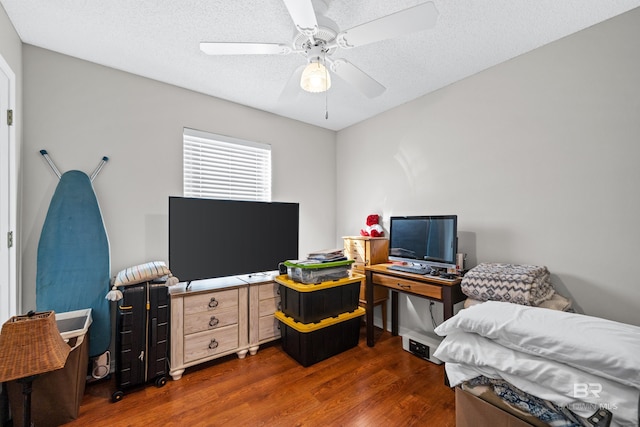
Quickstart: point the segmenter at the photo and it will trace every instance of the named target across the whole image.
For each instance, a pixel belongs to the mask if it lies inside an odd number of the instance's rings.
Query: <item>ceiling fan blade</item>
[[[363,45],[382,40],[387,39],[434,27],[437,20],[438,12],[435,6],[432,2],[427,2],[380,18],[339,33],[336,39],[337,45],[344,49]]]
[[[300,83],[301,76],[304,69],[307,65],[301,65],[294,71],[280,94],[278,102],[281,103],[285,103],[294,100],[299,94],[301,90]]]
[[[276,54],[285,55],[290,54],[292,50],[289,46],[282,44],[256,43],[215,42],[200,42],[200,49],[205,53],[211,55],[249,55],[272,54]]]
[[[312,2],[309,0],[283,0],[289,12],[298,31],[303,34],[310,37],[314,35],[318,32],[318,25]]]
[[[350,84],[354,86],[369,98],[373,98],[382,94],[386,89],[384,86],[358,68],[354,65],[344,59],[339,59],[332,61],[331,66],[332,71],[341,78]]]

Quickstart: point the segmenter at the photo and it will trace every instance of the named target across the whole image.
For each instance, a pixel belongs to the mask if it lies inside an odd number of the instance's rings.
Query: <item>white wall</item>
[[[211,97],[31,46],[24,45],[24,148],[23,271],[24,311],[35,307],[36,256],[39,237],[50,200],[58,180],[39,153],[42,148],[47,150],[62,173],[75,168],[90,174],[104,155],[111,159],[95,180],[94,187],[102,210],[111,248],[112,274],[126,267],[151,260],[168,260],[168,195],[182,195],[182,129],[186,127],[271,144],[273,167],[273,201],[300,202],[300,254],[333,245],[335,238],[335,132],[326,130]],[[310,183],[316,184],[311,192]]]
[[[338,133],[337,168],[337,235],[357,234],[369,213],[380,213],[387,228],[390,215],[433,214],[458,214],[460,251],[467,253],[470,267],[480,262],[504,262],[546,265],[552,273],[552,282],[558,291],[573,299],[579,312],[640,325],[640,287],[634,270],[640,255],[640,87],[640,8],[497,66]],[[402,298],[401,328],[432,330],[426,300]],[[442,319],[440,305],[436,320]]]

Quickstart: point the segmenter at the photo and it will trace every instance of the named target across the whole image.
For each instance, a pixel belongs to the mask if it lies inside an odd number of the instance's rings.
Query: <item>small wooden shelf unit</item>
[[[365,267],[388,262],[389,240],[385,237],[353,236],[343,236],[344,251],[346,258],[355,260],[352,266],[353,271],[360,274],[365,274]],[[388,289],[381,287],[375,287],[373,307],[380,306],[381,310],[383,330],[386,330],[387,322],[387,311]],[[366,308],[365,283],[363,280],[360,291],[359,301],[361,306]]]

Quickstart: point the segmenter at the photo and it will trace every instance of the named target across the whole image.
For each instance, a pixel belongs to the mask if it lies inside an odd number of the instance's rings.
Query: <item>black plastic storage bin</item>
[[[285,352],[305,367],[326,359],[356,346],[359,340],[360,317],[365,314],[365,309],[358,306],[356,310],[323,320],[317,323],[308,324],[297,322],[280,311],[276,311],[275,316],[280,322],[281,328],[281,343]]]
[[[281,311],[287,316],[291,317],[296,321],[304,323],[315,323],[329,317],[333,317],[346,312],[353,312],[359,305],[360,286],[364,276],[354,273],[351,277],[315,284],[303,284],[292,280],[286,275],[277,276],[275,280],[279,285],[279,291],[281,299]]]

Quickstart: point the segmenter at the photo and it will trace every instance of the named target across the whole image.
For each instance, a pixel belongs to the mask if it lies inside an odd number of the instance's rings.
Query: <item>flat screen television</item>
[[[169,197],[169,269],[182,282],[219,277],[263,272],[277,270],[280,262],[291,259],[298,259],[299,217],[299,203],[239,201],[177,197]]]
[[[410,265],[422,266],[436,268],[456,268],[457,240],[457,215],[441,215],[439,216],[394,216],[390,218],[389,247],[389,261],[404,262]]]

